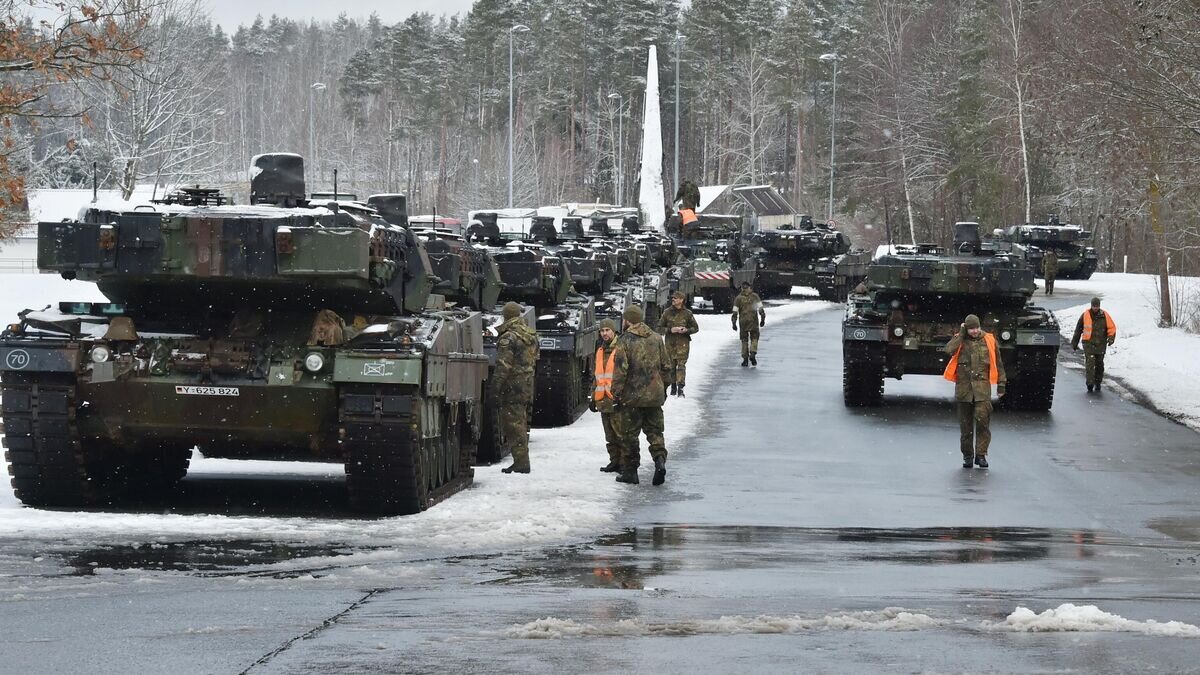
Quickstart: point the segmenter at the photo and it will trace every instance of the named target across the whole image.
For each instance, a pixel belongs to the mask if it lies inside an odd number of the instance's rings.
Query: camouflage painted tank
[[[16,496],[28,505],[73,506],[109,503],[125,491],[171,487],[185,475],[194,445],[208,456],[337,462],[345,465],[350,504],[359,511],[380,514],[415,513],[469,485],[481,420],[481,391],[487,370],[480,313],[461,309],[429,309],[434,280],[424,247],[411,231],[384,221],[373,208],[349,203],[311,209],[304,194],[303,161],[296,155],[256,156],[251,175],[251,206],[232,206],[197,195],[160,204],[154,212],[89,211],[75,222],[39,223],[39,267],[67,278],[95,281],[109,303],[61,303],[55,311],[27,311],[0,336],[5,444]]]
[[[1036,275],[1042,276],[1042,268],[1041,261],[1046,251],[1054,251],[1058,258],[1058,270],[1057,277],[1061,279],[1088,279],[1098,268],[1098,257],[1095,249],[1082,243],[1092,238],[1092,233],[1078,226],[1060,223],[1057,216],[1051,215],[1046,223],[1020,225],[1006,228],[1000,236],[1002,240],[1027,247],[1030,253],[1030,261]]]
[[[756,290],[764,297],[787,297],[793,285],[815,288],[822,299],[834,301],[845,300],[850,289],[857,285],[864,277],[869,256],[863,251],[851,251],[851,243],[848,236],[824,223],[814,223],[811,216],[798,216],[795,224],[784,223],[776,229],[762,230],[749,235],[749,245],[757,262]]]
[[[949,357],[941,349],[957,333],[966,314],[978,314],[985,330],[996,336],[1008,378],[1007,393],[1000,404],[1016,409],[1049,410],[1053,399],[1060,328],[1052,313],[1029,302],[1035,288],[1033,271],[1019,247],[981,243],[976,222],[956,224],[955,246],[950,252],[933,244],[902,248],[876,258],[867,269],[866,292],[850,296],[843,322],[843,392],[846,406],[880,405],[882,399],[884,378],[900,379],[911,374],[942,375]]]
[[[675,239],[681,256],[691,262],[694,276],[694,295],[702,297],[712,305],[714,311],[725,313],[732,311],[733,301],[742,283],[754,283],[757,275],[754,260],[742,246],[741,235],[741,216],[698,214],[698,220],[686,226],[679,225],[678,215],[674,215],[668,223],[668,230]]]

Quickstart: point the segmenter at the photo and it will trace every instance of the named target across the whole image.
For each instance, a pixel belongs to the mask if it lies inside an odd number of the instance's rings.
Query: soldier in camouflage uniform
[[[521,317],[522,307],[516,303],[510,302],[504,305],[502,312],[503,322],[499,328],[495,369],[492,385],[504,442],[512,457],[512,465],[502,469],[503,473],[529,473],[528,424],[529,410],[534,394],[534,373],[539,351],[536,332],[528,326]]]
[[[1077,323],[1072,339],[1072,349],[1077,351],[1082,338],[1084,349],[1087,392],[1099,391],[1104,376],[1104,360],[1107,348],[1115,342],[1116,334],[1115,322],[1107,311],[1100,308],[1101,302],[1100,297],[1092,297],[1090,309],[1081,315]]]
[[[1052,250],[1047,250],[1043,256],[1042,269],[1045,285],[1045,295],[1053,294],[1054,284],[1057,274],[1059,261],[1056,253]]]
[[[600,322],[599,334],[601,341],[596,354],[595,379],[595,392],[588,406],[591,411],[600,413],[604,432],[609,461],[607,465],[601,468],[602,472],[619,472],[623,458],[622,442],[614,423],[615,416],[612,389],[613,368],[615,368],[614,356],[617,327],[612,319],[605,319]]]
[[[666,349],[671,362],[673,373],[669,378],[672,395],[683,396],[686,377],[686,364],[689,356],[691,336],[699,330],[698,324],[691,311],[684,304],[686,298],[682,292],[676,291],[672,294],[671,306],[662,313],[658,324],[659,332],[664,335]]]
[[[990,423],[992,385],[996,383],[998,396],[1003,397],[1006,392],[1006,375],[995,337],[982,331],[980,319],[973,314],[967,316],[960,327],[960,333],[951,339],[944,348],[945,353],[952,355],[944,374],[945,378],[955,383],[955,396],[960,424],[960,448],[963,459],[963,468],[971,468],[973,464],[985,469],[989,466],[987,456],[991,438]]]
[[[741,323],[740,336],[742,348],[742,359],[741,366],[757,365],[757,352],[760,328],[765,325],[765,312],[761,299],[751,288],[749,282],[742,282],[740,293],[735,297],[733,312],[731,316],[734,330],[738,330],[739,318]]]
[[[699,190],[695,183],[691,180],[685,179],[680,185],[673,201],[679,203],[679,209],[687,209],[694,210],[698,208],[701,197]]]
[[[616,410],[615,425],[622,441],[624,458],[616,481],[633,484],[639,483],[638,468],[640,464],[639,432],[645,433],[655,466],[653,485],[660,485],[665,481],[667,452],[664,437],[664,420],[662,408],[666,398],[666,379],[671,371],[671,362],[661,337],[645,325],[643,309],[635,305],[626,309],[623,316],[625,329],[616,342],[612,388]]]

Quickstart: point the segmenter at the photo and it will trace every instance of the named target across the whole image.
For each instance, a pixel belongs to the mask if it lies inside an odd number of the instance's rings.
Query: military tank
[[[88,211],[73,222],[38,223],[40,269],[96,283],[108,303],[62,302],[55,310],[26,311],[0,335],[5,453],[16,496],[28,505],[73,507],[109,503],[125,492],[169,489],[186,474],[194,445],[210,456],[344,463],[350,505],[360,512],[383,515],[416,513],[468,486],[481,425],[481,392],[487,369],[479,312],[437,308],[428,256],[411,230],[385,222],[373,208],[350,204],[311,208],[305,196],[302,157],[271,153],[253,158],[250,206],[235,206],[198,198],[189,203],[171,199],[151,211]]]
[[[676,241],[679,253],[687,260],[691,262],[694,281],[693,296],[704,298],[716,312],[727,313],[732,310],[734,299],[743,282],[754,284],[757,273],[755,262],[742,245],[740,216],[698,213],[696,221],[685,226],[680,223],[678,214],[673,215],[668,221],[668,230]]]
[[[540,352],[535,375],[535,393],[530,423],[538,427],[568,426],[585,411],[593,389],[593,360],[599,329],[592,297],[572,292],[572,274],[563,258],[551,253],[543,243],[519,239],[508,240],[502,235],[491,213],[478,213],[479,222],[468,230],[468,237],[485,246],[497,264],[504,287],[500,295],[500,302],[512,301],[535,307]]]
[[[864,251],[852,251],[850,237],[824,223],[815,223],[811,216],[799,215],[794,223],[784,223],[773,229],[761,230],[749,235],[749,246],[756,261],[756,291],[764,298],[789,296],[794,285],[814,288],[823,300],[844,301],[853,287],[864,279],[869,255]]]
[[[873,406],[881,404],[885,378],[901,379],[906,375],[942,375],[949,358],[941,349],[959,330],[964,316],[972,313],[980,316],[984,330],[996,336],[1007,376],[1007,395],[1000,400],[1002,407],[1042,411],[1050,409],[1053,399],[1060,328],[1051,311],[1029,304],[1035,290],[1034,273],[1021,249],[1005,243],[986,244],[980,240],[978,223],[958,223],[952,251],[930,244],[893,250],[876,258],[867,268],[867,292],[850,295],[842,325],[844,402],[848,406]]]
[[[1036,275],[1042,276],[1041,261],[1046,251],[1054,251],[1058,258],[1057,278],[1087,280],[1098,269],[1098,256],[1095,249],[1082,243],[1092,238],[1092,233],[1078,226],[1060,223],[1058,216],[1052,214],[1045,223],[1027,224],[1004,228],[999,239],[1026,247],[1030,253],[1030,261]]]

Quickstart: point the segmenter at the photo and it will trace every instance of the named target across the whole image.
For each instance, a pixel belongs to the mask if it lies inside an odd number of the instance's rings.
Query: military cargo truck
[[[480,315],[472,310],[440,309],[430,299],[434,280],[424,247],[408,229],[386,223],[368,206],[310,208],[304,195],[303,160],[297,155],[269,154],[253,158],[250,206],[160,204],[156,211],[92,212],[76,222],[39,223],[39,267],[67,278],[95,281],[109,303],[61,303],[56,310],[26,311],[0,335],[5,453],[18,499],[35,506],[82,506],[109,503],[123,491],[168,488],[184,477],[194,445],[208,456],[304,460],[344,463],[351,507],[370,514],[413,514],[469,485],[481,420],[481,391],[487,370]]]
[[[950,356],[941,350],[956,333],[967,313],[979,315],[984,330],[995,335],[1008,378],[1007,395],[999,401],[1006,408],[1047,411],[1053,403],[1060,328],[1052,312],[1029,303],[1035,288],[1033,272],[1019,246],[981,243],[977,223],[958,223],[953,250],[930,244],[878,256],[867,268],[867,292],[851,294],[843,322],[843,393],[846,406],[872,406],[881,404],[885,378],[901,379],[906,375],[942,375]]]

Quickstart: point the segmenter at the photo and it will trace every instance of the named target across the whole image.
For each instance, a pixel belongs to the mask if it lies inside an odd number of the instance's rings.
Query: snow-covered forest
[[[102,68],[79,62],[66,74],[8,45],[0,56],[6,171],[31,187],[90,186],[93,161],[104,186],[130,189],[135,182],[215,183],[243,192],[249,157],[262,151],[295,151],[309,158],[312,189],[330,189],[336,167],[342,192],[407,192],[416,211],[463,215],[468,208],[506,205],[510,42],[512,57],[515,204],[532,206],[570,201],[636,201],[646,46],[658,45],[667,191],[674,185],[674,137],[678,129],[680,175],[700,183],[772,183],[802,209],[824,217],[830,195],[831,132],[834,152],[833,217],[864,244],[878,243],[889,230],[895,240],[944,240],[954,220],[976,218],[993,228],[1051,214],[1094,228],[1103,270],[1155,271],[1168,251],[1172,273],[1200,274],[1200,86],[1200,7],[1187,0],[1134,3],[1118,0],[610,0],[478,0],[466,16],[415,15],[393,26],[370,17],[318,22],[271,16],[226,33],[196,0],[146,2],[135,16],[120,13],[123,3],[105,0],[72,7],[70,17],[99,11],[111,20],[90,25],[96,35],[127,34],[136,45]],[[67,18],[46,1],[38,18],[21,23],[30,3],[0,2],[6,44],[42,39]],[[45,87],[33,102],[19,99],[19,90],[43,75]],[[623,181],[614,174],[618,157],[623,157]]]

